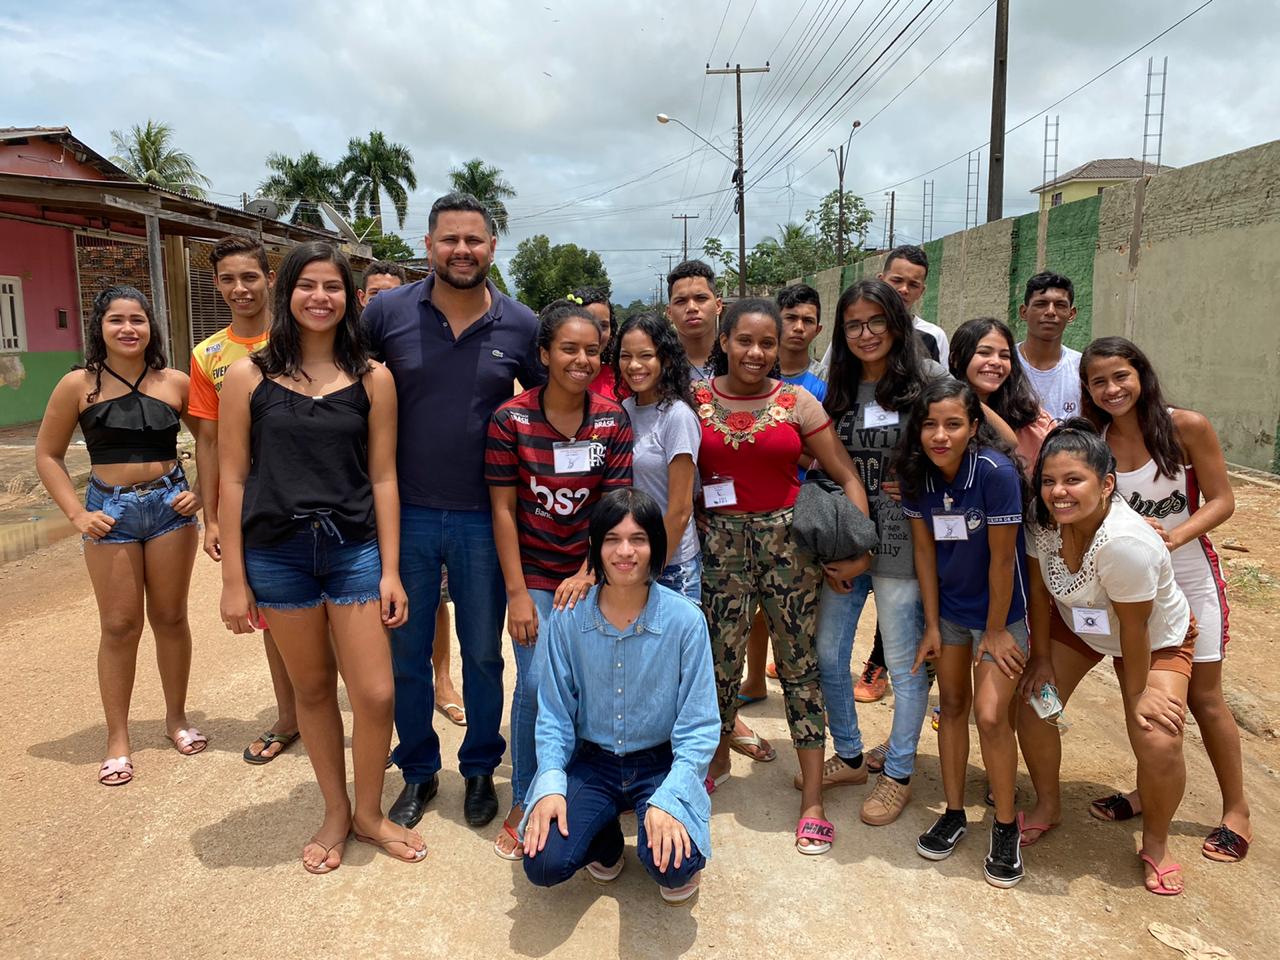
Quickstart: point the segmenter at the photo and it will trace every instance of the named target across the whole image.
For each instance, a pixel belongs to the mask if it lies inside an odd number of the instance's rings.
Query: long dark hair
[[[1177,438],[1168,403],[1164,399],[1156,372],[1143,351],[1126,338],[1113,336],[1095,340],[1085,350],[1080,360],[1079,373],[1081,384],[1081,407],[1083,415],[1100,429],[1112,421],[1112,417],[1093,402],[1088,387],[1088,369],[1091,362],[1101,358],[1121,358],[1137,372],[1141,392],[1136,411],[1145,446],[1157,468],[1157,475],[1173,479],[1184,465],[1185,457]]]
[[[666,320],[651,312],[646,311],[627,318],[615,332],[612,341],[611,364],[615,374],[615,393],[618,386],[625,384],[619,357],[623,335],[632,332],[640,332],[649,337],[654,346],[661,370],[656,387],[658,408],[663,409],[678,401],[689,402],[690,366],[685,352],[672,326]]]
[[[970,424],[977,423],[977,431],[969,442],[972,449],[990,448],[1006,456],[1014,466],[1020,487],[1024,512],[1029,504],[1029,492],[1022,480],[1023,474],[1021,462],[1015,450],[988,424],[976,391],[966,381],[949,378],[938,378],[927,383],[911,408],[894,455],[893,468],[901,483],[903,491],[910,497],[919,497],[925,489],[926,476],[931,472],[937,474],[937,469],[927,455],[921,440],[921,432],[931,404],[953,399],[959,400]]]
[[[1054,522],[1044,501],[1042,484],[1043,466],[1048,457],[1060,453],[1072,454],[1083,460],[1102,482],[1108,475],[1115,476],[1115,459],[1113,453],[1094,425],[1084,417],[1075,417],[1062,422],[1048,433],[1041,447],[1032,476],[1033,504],[1029,517],[1041,526],[1053,526]]]
[[[724,312],[708,362],[715,376],[722,376],[728,373],[729,363],[728,356],[720,344],[720,337],[731,338],[741,317],[748,315],[762,315],[774,321],[779,341],[782,333],[782,322],[780,310],[772,300],[763,298],[745,298],[734,301]],[[778,380],[781,376],[780,362],[776,361],[767,376]]]
[[[857,300],[867,300],[881,307],[888,322],[887,334],[893,338],[886,371],[875,387],[875,398],[878,404],[887,410],[904,411],[914,404],[926,380],[923,363],[926,355],[915,333],[912,319],[897,291],[887,283],[878,279],[865,279],[856,282],[843,292],[837,304],[832,339],[832,351],[825,408],[832,419],[837,418],[853,407],[862,378],[862,362],[852,353],[844,333],[845,313]]]
[[[105,315],[113,301],[120,299],[136,302],[142,309],[148,319],[149,337],[144,353],[144,362],[147,369],[162,370],[167,366],[163,337],[148,298],[138,289],[129,285],[113,285],[102,290],[95,296],[86,330],[84,363],[75,365],[71,369],[82,369],[95,375],[94,389],[86,395],[86,403],[94,403],[100,394],[102,373],[107,361],[107,349],[102,329]]]
[[[296,379],[299,374],[310,379],[301,368],[301,339],[297,322],[291,311],[291,298],[304,269],[313,262],[324,261],[334,264],[341,276],[346,297],[344,314],[336,327],[333,347],[334,363],[341,371],[358,380],[370,370],[369,355],[359,327],[359,305],[356,294],[356,285],[348,259],[331,244],[323,241],[311,241],[296,246],[286,255],[280,266],[274,288],[269,341],[264,347],[252,355],[253,362],[257,364],[265,377],[287,376]]]
[[[980,317],[965,322],[952,334],[949,351],[949,369],[952,376],[966,382],[968,367],[981,340],[994,330],[1001,334],[1007,343],[1010,354],[1010,373],[1001,386],[987,397],[988,406],[1016,430],[1033,423],[1040,416],[1041,404],[1021,364],[1012,331],[1003,321],[991,317]]]

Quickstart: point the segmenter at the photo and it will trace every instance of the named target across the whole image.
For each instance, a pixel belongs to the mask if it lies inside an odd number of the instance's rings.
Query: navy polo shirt
[[[1022,524],[1021,474],[1008,458],[992,448],[983,447],[977,451],[969,449],[954,480],[948,483],[930,463],[922,495],[916,498],[903,497],[902,506],[905,516],[921,519],[932,532],[934,513],[963,514],[968,540],[936,540],[941,617],[962,627],[985,630],[989,603],[989,571],[991,556],[987,535],[987,526],[1017,524],[1019,528],[1014,556],[1013,588],[1006,625],[1025,619],[1027,606],[1025,546]]]
[[[491,309],[455,339],[444,315],[430,302],[435,275],[379,293],[365,308],[361,319],[373,354],[385,363],[395,379],[398,403],[397,468],[401,501],[409,504],[444,510],[489,511],[490,501],[484,478],[484,458],[488,424],[497,407],[512,397],[516,378],[526,389],[546,380],[536,344],[538,321],[531,309],[503,294],[489,281]]]

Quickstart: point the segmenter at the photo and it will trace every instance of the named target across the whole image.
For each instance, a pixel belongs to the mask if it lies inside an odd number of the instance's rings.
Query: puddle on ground
[[[59,509],[51,509],[25,513],[13,512],[7,515],[0,514],[0,564],[21,559],[40,549],[76,533],[75,527]]]

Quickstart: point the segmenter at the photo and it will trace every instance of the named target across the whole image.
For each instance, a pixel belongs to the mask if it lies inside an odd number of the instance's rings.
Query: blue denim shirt
[[[703,784],[720,736],[720,723],[707,623],[701,610],[689,600],[663,586],[653,584],[646,606],[630,628],[620,632],[600,613],[597,586],[572,610],[552,611],[546,638],[538,643],[540,681],[536,730],[538,772],[525,801],[525,817],[544,796],[567,793],[566,769],[580,738],[619,755],[670,743],[674,757],[671,770],[648,802],[679,820],[704,856],[710,857],[710,799]]]

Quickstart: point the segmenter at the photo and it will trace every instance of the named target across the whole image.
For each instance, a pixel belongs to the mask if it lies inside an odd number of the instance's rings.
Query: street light
[[[738,269],[740,298],[746,296],[745,274],[746,264],[745,233],[745,178],[744,174],[741,115],[739,119],[737,148],[738,158],[734,159],[709,140],[698,133],[682,121],[664,113],[660,113],[655,117],[660,124],[676,123],[685,129],[734,165],[733,181],[736,185],[737,201],[737,210],[739,217],[739,254]]]
[[[860,120],[854,120],[846,144],[836,148],[828,148],[828,152],[836,157],[838,173],[838,211],[837,234],[837,253],[838,265],[844,266],[844,177],[846,165],[846,157],[853,134],[861,125]]]

